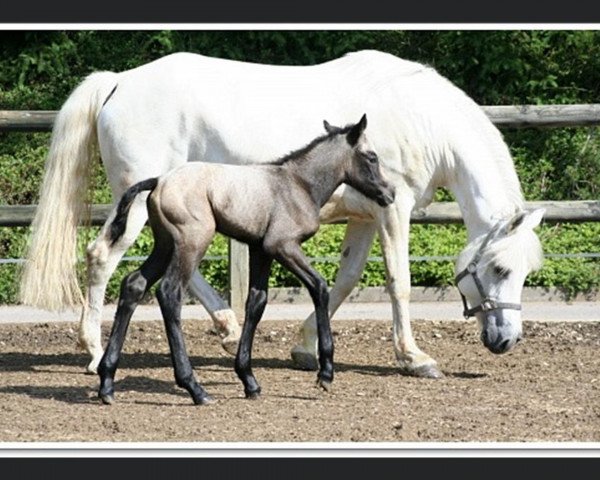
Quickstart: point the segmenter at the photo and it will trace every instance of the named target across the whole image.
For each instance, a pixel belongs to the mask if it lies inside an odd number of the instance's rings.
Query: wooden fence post
[[[244,317],[245,302],[248,294],[249,274],[249,252],[246,244],[230,239],[228,251],[229,268],[229,303],[231,308],[241,322]]]

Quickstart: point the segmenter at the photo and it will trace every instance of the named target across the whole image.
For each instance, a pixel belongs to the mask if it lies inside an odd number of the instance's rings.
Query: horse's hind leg
[[[98,366],[98,373],[100,377],[100,382],[99,396],[104,404],[112,404],[114,400],[114,379],[120,355],[130,320],[137,305],[151,286],[161,277],[165,270],[170,252],[156,247],[150,256],[139,269],[126,276],[122,282],[118,307],[106,350]]]
[[[257,247],[250,247],[250,278],[249,291],[245,307],[245,319],[235,363],[235,371],[244,385],[245,394],[247,398],[257,398],[260,393],[261,389],[252,372],[251,363],[252,346],[256,328],[264,312],[267,301],[269,276],[272,260],[263,250]]]
[[[147,211],[145,201],[148,193],[141,193],[135,200],[130,209],[125,234],[116,242],[112,245],[109,236],[109,227],[115,215],[115,209],[113,209],[96,240],[90,244],[87,250],[88,284],[87,296],[80,321],[79,330],[79,338],[80,344],[91,356],[91,360],[87,368],[87,373],[95,373],[103,352],[101,341],[101,317],[107,283],[125,252],[133,243],[142,229],[147,219]]]
[[[239,339],[240,339],[241,330],[235,314],[231,309],[215,290],[206,281],[198,271],[195,271],[189,284],[188,288],[200,301],[210,315],[216,330],[220,337],[222,346],[226,351],[232,355],[236,354]]]

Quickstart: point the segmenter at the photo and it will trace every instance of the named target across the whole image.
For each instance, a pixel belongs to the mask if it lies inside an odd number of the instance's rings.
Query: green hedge
[[[0,36],[0,109],[59,109],[71,90],[88,73],[98,70],[125,70],[176,51],[191,51],[224,58],[280,64],[310,64],[324,61],[354,50],[373,48],[432,65],[481,104],[529,104],[594,103],[600,96],[600,31],[191,31],[1,31]],[[600,141],[595,128],[507,130],[503,132],[512,152],[525,195],[528,200],[598,199],[600,195]],[[0,133],[0,204],[36,204],[49,135],[45,134]],[[600,286],[599,259],[547,259],[542,270],[528,277],[527,285],[558,286],[572,293],[596,289]],[[600,252],[600,224],[542,227],[540,233],[546,253]],[[411,255],[456,255],[464,243],[464,228],[460,226],[429,226],[413,225],[411,233]],[[449,285],[453,277],[452,262],[412,262],[411,272],[414,285]],[[339,255],[343,226],[325,226],[316,237],[305,245],[308,255],[321,257]],[[26,228],[0,228],[0,258],[23,257]],[[17,265],[0,265],[0,303],[15,303]],[[200,266],[209,281],[220,290],[225,290],[227,278],[226,261],[204,262]],[[360,285],[372,286],[385,284],[383,263],[369,261]],[[95,172],[93,199],[95,203],[109,203],[110,195],[102,168],[98,165]],[[123,263],[111,281],[107,295],[109,300],[115,300],[119,279],[136,265],[132,263]],[[146,255],[149,251],[152,240],[146,230],[127,255]],[[296,285],[297,281],[276,266],[271,279],[271,286]],[[338,262],[326,262],[316,265],[331,284],[338,269]],[[226,250],[224,239],[217,238],[208,255],[224,255]],[[446,191],[439,191],[437,198],[444,201],[452,199]],[[379,246],[376,242],[371,255],[380,256]]]

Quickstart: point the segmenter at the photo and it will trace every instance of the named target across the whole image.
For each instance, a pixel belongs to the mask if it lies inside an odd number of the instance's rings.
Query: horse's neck
[[[462,164],[452,176],[454,180],[447,185],[455,196],[463,217],[468,235],[468,241],[487,233],[501,219],[508,218],[523,208],[519,185],[508,187],[504,178],[500,178],[489,169],[483,168],[480,163],[473,168],[467,168]]]

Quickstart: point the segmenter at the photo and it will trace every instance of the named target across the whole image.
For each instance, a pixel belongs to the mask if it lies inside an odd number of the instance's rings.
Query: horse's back
[[[494,136],[494,128],[472,100],[432,68],[378,51],[360,51],[320,64],[309,66],[276,66],[213,58],[191,53],[173,54],[120,74],[117,89],[100,114],[99,137],[108,171],[143,171],[145,176],[157,175],[188,161],[240,164],[271,161],[301,146],[322,133],[322,119],[340,125],[355,122],[365,111],[369,116],[369,135],[379,152],[390,158],[420,158],[446,147],[448,143],[477,129],[487,136]],[[406,145],[405,152],[398,151],[398,145]]]

